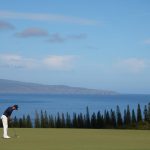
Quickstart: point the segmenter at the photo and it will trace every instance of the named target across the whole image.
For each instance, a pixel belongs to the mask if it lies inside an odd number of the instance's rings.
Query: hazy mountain
[[[45,94],[95,94],[108,95],[117,94],[117,93],[113,91],[105,90],[92,89],[77,87],[73,87],[62,85],[45,85],[41,84],[31,83],[16,81],[1,79],[0,80],[0,93],[14,93],[19,94],[23,93],[26,94],[30,93]]]

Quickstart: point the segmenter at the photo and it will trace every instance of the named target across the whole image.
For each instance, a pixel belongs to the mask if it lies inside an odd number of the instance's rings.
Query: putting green
[[[17,134],[21,137],[17,138],[14,138],[13,135],[13,130],[9,128],[9,134],[13,138],[9,139],[6,139],[0,138],[0,149],[3,150],[150,150],[150,131],[146,130],[107,130],[75,129],[16,129]],[[2,129],[0,129],[0,132],[2,136]]]

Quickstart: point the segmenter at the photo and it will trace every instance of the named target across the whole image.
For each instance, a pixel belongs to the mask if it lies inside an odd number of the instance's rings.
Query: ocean
[[[20,117],[24,115],[30,115],[32,119],[33,119],[35,115],[35,111],[39,112],[39,113],[46,110],[48,114],[57,115],[58,111],[60,113],[66,113],[73,114],[73,112],[80,113],[86,113],[86,107],[88,106],[90,113],[101,111],[102,114],[106,108],[107,111],[111,109],[116,110],[116,109],[117,104],[120,108],[121,112],[123,112],[125,108],[129,105],[131,109],[135,109],[135,113],[136,111],[137,105],[140,104],[142,111],[144,107],[144,105],[147,105],[150,101],[150,95],[137,95],[133,94],[127,95],[58,95],[38,94],[0,94],[0,114],[2,114],[5,109],[9,106],[16,104],[20,105],[19,106],[19,110],[13,112],[13,116]]]

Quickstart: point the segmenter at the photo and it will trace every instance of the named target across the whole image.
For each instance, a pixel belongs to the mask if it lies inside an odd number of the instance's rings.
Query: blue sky
[[[113,90],[122,93],[144,93],[150,94],[150,82],[149,78],[150,74],[150,5],[150,0],[127,0],[123,1],[119,0],[78,0],[74,1],[66,0],[61,1],[43,0],[28,0],[24,1],[16,0],[7,0],[1,1],[0,8],[0,78],[23,81],[47,84],[57,84],[92,88]]]

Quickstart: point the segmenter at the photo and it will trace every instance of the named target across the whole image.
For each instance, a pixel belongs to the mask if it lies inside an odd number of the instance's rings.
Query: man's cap
[[[16,105],[12,106],[16,108],[17,111],[18,109],[18,105]]]

